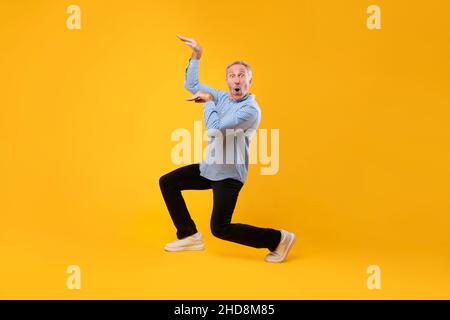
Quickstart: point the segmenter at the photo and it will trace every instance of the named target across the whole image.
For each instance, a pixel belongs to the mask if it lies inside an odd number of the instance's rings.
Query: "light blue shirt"
[[[204,114],[204,120],[206,131],[209,136],[207,150],[207,158],[200,163],[200,175],[210,180],[218,181],[228,178],[236,179],[244,183],[248,174],[249,148],[252,137],[259,125],[261,117],[261,111],[255,100],[255,95],[250,93],[241,99],[231,101],[229,92],[215,89],[199,82],[198,72],[199,66],[199,60],[191,58],[186,69],[184,87],[194,95],[197,91],[203,91],[209,93],[214,97],[214,101],[209,101],[203,104]]]

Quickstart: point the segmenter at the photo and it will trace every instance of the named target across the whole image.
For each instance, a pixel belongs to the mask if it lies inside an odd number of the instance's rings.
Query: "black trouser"
[[[281,238],[281,232],[277,230],[269,228],[261,228],[239,223],[231,223],[232,215],[237,201],[238,195],[243,185],[241,181],[230,178],[218,181],[212,181],[200,175],[199,163],[196,163],[179,168],[162,176],[159,181],[160,187],[167,207],[171,217],[177,230],[177,237],[180,239],[195,234],[197,231],[195,223],[191,218],[181,192],[183,190],[197,190],[212,189],[214,202],[213,207],[210,225],[213,235],[222,239],[257,248],[267,248],[271,251],[275,250],[279,243]]]

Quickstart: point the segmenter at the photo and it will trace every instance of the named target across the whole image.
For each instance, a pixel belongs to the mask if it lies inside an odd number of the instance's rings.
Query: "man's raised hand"
[[[191,97],[186,99],[188,101],[193,101],[196,103],[204,103],[208,101],[213,101],[214,98],[210,93],[199,91],[197,92],[196,92],[194,96]]]
[[[200,45],[193,39],[181,36],[182,35],[177,35],[177,37],[189,46],[192,50],[192,54],[191,58],[196,59],[200,59],[202,54],[202,49]]]

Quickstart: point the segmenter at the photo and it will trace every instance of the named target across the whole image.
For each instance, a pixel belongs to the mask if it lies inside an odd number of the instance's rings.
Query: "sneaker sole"
[[[171,252],[188,251],[199,251],[204,249],[205,248],[204,244],[199,244],[197,245],[193,245],[180,247],[174,248],[170,248],[164,247],[165,251]]]
[[[284,255],[278,260],[264,260],[267,262],[283,262],[286,258],[292,247],[295,244],[296,240],[296,235],[293,233],[291,233],[292,237],[290,240],[290,241],[287,246],[287,248]]]

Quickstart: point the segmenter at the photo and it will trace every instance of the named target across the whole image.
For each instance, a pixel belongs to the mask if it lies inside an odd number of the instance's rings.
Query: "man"
[[[266,248],[270,250],[264,260],[268,262],[281,262],[285,260],[288,253],[296,240],[295,234],[284,230],[277,230],[269,228],[261,228],[249,225],[237,223],[231,223],[232,216],[239,193],[247,177],[248,169],[248,152],[252,134],[247,134],[255,131],[259,125],[261,112],[253,94],[249,93],[249,89],[252,79],[251,67],[243,61],[235,61],[226,67],[226,76],[229,92],[217,90],[199,82],[198,77],[198,67],[202,52],[200,45],[193,39],[177,36],[193,50],[186,71],[184,85],[194,96],[186,100],[203,103],[205,128],[213,136],[208,140],[207,160],[179,168],[162,176],[159,181],[162,194],[169,212],[176,228],[178,240],[168,243],[165,247],[165,251],[203,250],[204,246],[201,233],[197,230],[194,222],[191,218],[182,195],[181,190],[195,190],[212,189],[214,201],[210,225],[213,235],[221,239],[257,248]],[[235,143],[228,143],[237,141],[235,134],[239,130],[247,132],[238,147]],[[232,151],[231,160],[229,155]]]

